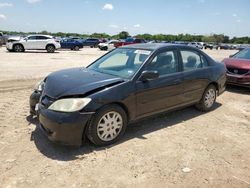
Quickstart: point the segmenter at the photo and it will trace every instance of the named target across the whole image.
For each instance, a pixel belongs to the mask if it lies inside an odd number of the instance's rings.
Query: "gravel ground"
[[[39,79],[56,70],[76,66],[85,66],[104,53],[96,49],[84,49],[78,52],[70,51],[63,51],[53,54],[29,52],[19,54],[6,52],[5,48],[0,48],[0,163],[0,187],[103,187],[186,187],[250,187],[250,90],[239,87],[228,87],[226,92],[218,98],[215,109],[208,113],[201,113],[192,107],[169,113],[162,114],[139,122],[128,127],[124,137],[121,141],[109,147],[97,148],[88,143],[79,148],[66,147],[51,143],[37,128],[38,121],[29,116],[29,109],[28,100],[33,86]],[[217,60],[221,60],[235,51],[205,51]]]

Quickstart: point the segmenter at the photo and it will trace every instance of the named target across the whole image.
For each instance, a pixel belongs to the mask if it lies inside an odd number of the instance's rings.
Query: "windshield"
[[[131,78],[133,76],[143,63],[148,57],[150,55],[151,51],[147,50],[131,49],[127,48],[118,48],[104,56],[88,67],[88,69],[90,69],[99,72],[116,76],[127,79]]]
[[[245,59],[250,59],[250,49],[245,49],[239,52],[233,56],[234,58]]]

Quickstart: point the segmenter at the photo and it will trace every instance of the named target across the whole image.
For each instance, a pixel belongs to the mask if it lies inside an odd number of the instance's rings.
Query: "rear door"
[[[175,49],[167,49],[169,50],[164,50],[157,53],[151,62],[146,66],[144,70],[150,70],[154,71],[154,70],[158,71],[160,76],[156,79],[143,82],[138,80],[136,83],[136,89],[137,113],[137,117],[141,117],[145,116],[149,114],[153,114],[164,110],[173,108],[182,104],[183,100],[183,94],[182,73],[180,67],[177,50]]]
[[[48,40],[49,40],[51,39],[45,36],[37,36],[37,41],[36,46],[37,44],[37,49],[45,49],[48,42]]]
[[[209,82],[210,73],[208,64],[206,58],[198,51],[186,48],[187,49],[183,48],[184,49],[180,49],[180,53],[183,70],[183,75],[184,93],[183,97],[185,103],[187,104],[197,102],[201,99],[203,93]]]

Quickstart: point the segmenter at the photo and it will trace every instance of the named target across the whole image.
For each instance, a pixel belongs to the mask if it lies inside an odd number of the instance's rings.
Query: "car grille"
[[[248,69],[244,69],[230,68],[227,67],[227,69],[228,73],[233,74],[243,75],[248,73],[250,71]]]
[[[41,100],[41,104],[46,108],[47,108],[56,100],[46,95],[44,96],[43,96]]]

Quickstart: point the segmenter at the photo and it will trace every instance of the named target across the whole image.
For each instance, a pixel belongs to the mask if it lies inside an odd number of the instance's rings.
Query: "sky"
[[[38,32],[44,30],[51,32],[70,32],[90,34],[96,32],[105,32],[112,35],[124,30],[133,35],[145,33],[156,34],[179,34],[181,33],[209,35],[214,33],[219,34],[224,34],[233,37],[250,36],[250,0],[0,0],[0,30],[21,31],[27,32],[32,31]]]

